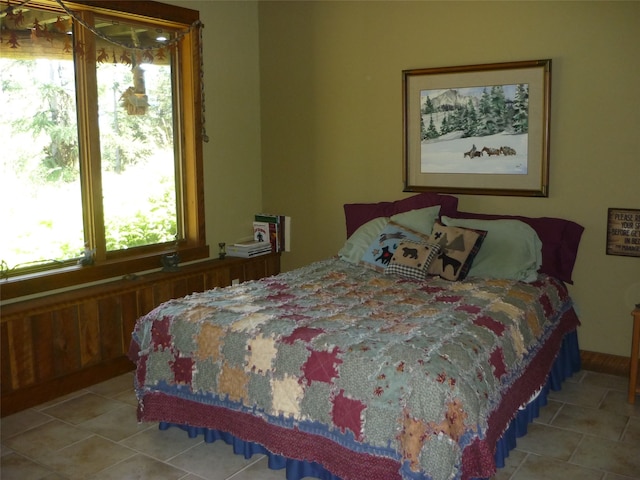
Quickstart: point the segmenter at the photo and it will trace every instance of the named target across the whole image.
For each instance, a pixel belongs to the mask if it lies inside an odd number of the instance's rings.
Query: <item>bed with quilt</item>
[[[580,367],[576,328],[579,322],[567,289],[583,227],[567,220],[466,214],[457,211],[455,196],[423,194],[396,202],[346,205],[348,240],[336,256],[279,275],[167,301],[137,321],[129,354],[138,367],[135,374],[139,421],[160,422],[160,428],[179,427],[210,442],[221,438],[247,457],[257,453],[268,455],[270,468],[286,468],[288,480],[312,476],[324,479],[360,480],[486,478],[493,475],[546,398],[547,392]]]

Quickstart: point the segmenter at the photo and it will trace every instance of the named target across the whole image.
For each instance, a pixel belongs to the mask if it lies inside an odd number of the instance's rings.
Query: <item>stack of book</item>
[[[226,252],[228,256],[249,258],[270,253],[272,251],[270,242],[264,242],[251,241],[247,242],[241,242],[226,246]]]
[[[261,213],[255,215],[253,225],[254,240],[257,242],[266,242],[270,243],[272,252],[290,252],[291,218],[287,216]]]

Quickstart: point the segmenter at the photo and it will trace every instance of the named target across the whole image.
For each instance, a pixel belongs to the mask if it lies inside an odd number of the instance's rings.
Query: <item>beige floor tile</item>
[[[579,433],[541,424],[529,424],[527,435],[517,440],[517,448],[520,450],[561,460],[567,461],[571,456],[580,442],[583,435]]]
[[[186,432],[178,428],[171,428],[165,431],[159,431],[157,424],[144,424],[151,427],[120,442],[120,444],[128,447],[152,457],[165,461],[170,458],[174,457],[194,447],[203,442],[202,437],[194,438],[189,438]]]
[[[285,469],[277,470],[269,469],[267,458],[263,457],[262,459],[249,466],[245,469],[233,475],[232,480],[286,480],[286,474]]]
[[[516,473],[512,476],[511,480],[601,480],[603,476],[603,472],[596,470],[570,464],[545,457],[534,455],[529,455]]]
[[[589,436],[585,436],[583,441],[580,444],[571,460],[572,463],[591,468],[595,468],[620,475],[624,475],[636,478],[640,478],[640,450],[637,445],[632,445],[620,442]]]
[[[115,400],[122,401],[120,402],[126,403],[135,407],[139,404],[134,390],[129,391],[125,391],[111,397]]]
[[[587,371],[582,381],[582,385],[603,387],[610,390],[614,390],[627,393],[628,381],[625,377],[619,376]]]
[[[54,473],[49,474],[42,478],[41,480],[68,480],[68,478],[67,477],[60,474],[54,472]]]
[[[47,414],[73,424],[80,424],[103,414],[111,410],[121,407],[123,404],[115,400],[106,398],[92,393],[88,393],[71,399],[43,410],[42,413]]]
[[[557,427],[580,432],[585,434],[594,435],[613,440],[619,440],[624,430],[628,420],[627,416],[621,415],[595,408],[572,405],[564,405],[550,425]]]
[[[634,477],[631,477],[614,474],[610,473],[606,473],[603,479],[604,480],[635,480]]]
[[[119,441],[152,427],[147,424],[141,424],[136,421],[136,408],[127,404],[122,404],[119,408],[114,409],[77,425],[83,429],[103,436],[115,441]]]
[[[13,449],[9,448],[8,446],[3,443],[4,444],[0,444],[0,456],[3,456],[8,455],[12,453],[15,453]]]
[[[631,417],[623,435],[622,441],[636,446],[640,453],[640,418]]]
[[[85,480],[92,475],[104,469],[133,456],[135,452],[125,447],[97,436],[92,436],[86,439],[71,445],[51,454],[45,455],[39,458],[40,462],[53,470],[74,480]]]
[[[586,385],[570,382],[566,382],[562,385],[562,389],[558,391],[550,391],[548,398],[551,400],[577,405],[593,407],[597,407],[603,399],[608,391],[606,388],[594,385]]]
[[[5,441],[5,444],[16,451],[30,458],[35,459],[54,453],[66,447],[91,436],[91,433],[58,420],[53,419],[47,423],[28,430],[21,434],[16,435]]]
[[[534,419],[534,422],[540,423],[549,424],[564,404],[562,403],[551,400],[548,400],[547,405],[540,409],[538,418]]]
[[[157,480],[177,480],[183,478],[187,472],[146,456],[138,454],[100,472],[90,477],[90,480]]]
[[[580,383],[584,377],[590,373],[589,371],[585,370],[579,370],[581,371],[575,373],[571,376],[566,379],[565,381],[567,382],[571,382]]]
[[[513,474],[518,468],[528,455],[526,452],[515,449],[510,452],[505,462],[505,466],[497,470],[496,474],[490,480],[509,480]]]
[[[109,397],[113,397],[124,392],[134,392],[134,378],[133,373],[127,373],[122,375],[86,388],[90,392]]]
[[[2,418],[0,423],[1,431],[0,437],[4,440],[12,436],[23,432],[28,429],[51,421],[51,417],[32,409],[28,409],[3,418]]]
[[[600,406],[601,409],[624,415],[636,417],[640,418],[640,399],[635,402],[635,404],[629,404],[627,401],[627,393],[618,391],[609,391],[606,395]]]
[[[40,411],[47,409],[51,407],[67,401],[74,398],[79,397],[88,393],[88,391],[84,389],[81,389],[62,396],[56,398],[42,404],[38,405],[32,409]]]
[[[51,470],[28,459],[16,453],[11,454],[0,458],[0,466],[1,478],[4,480],[41,480],[51,473]]]
[[[200,476],[208,480],[224,480],[240,470],[241,470],[256,462],[261,460],[262,455],[255,456],[250,459],[246,459],[241,455],[235,455],[231,446],[221,441],[217,441],[212,443],[201,443],[195,447],[169,460],[168,463],[176,467],[190,472]]]

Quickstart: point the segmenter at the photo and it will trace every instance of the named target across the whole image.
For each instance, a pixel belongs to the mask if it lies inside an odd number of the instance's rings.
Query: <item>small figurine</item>
[[[94,264],[94,259],[95,249],[90,249],[88,243],[85,243],[85,247],[82,256],[79,261],[78,264],[79,264],[83,266],[89,266]]]
[[[226,256],[226,243],[224,242],[220,242],[219,244],[218,242],[219,250],[219,259],[223,260]]]
[[[173,254],[168,254],[161,257],[162,271],[167,272],[174,272],[179,270],[179,266],[180,258],[177,252]]]

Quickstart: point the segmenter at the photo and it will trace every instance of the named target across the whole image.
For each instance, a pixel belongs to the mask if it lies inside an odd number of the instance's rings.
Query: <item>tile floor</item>
[[[172,480],[285,480],[284,472],[267,469],[265,456],[256,456],[248,460],[232,454],[231,447],[220,441],[208,445],[200,439],[189,439],[183,431],[176,429],[160,432],[156,425],[139,425],[135,420],[135,399],[132,389],[132,374],[129,373],[37,407],[3,418],[1,422],[1,464],[0,477],[4,480],[66,479],[117,480],[135,479]],[[549,402],[524,438],[518,440],[518,447],[510,453],[507,465],[496,474],[495,480],[573,480],[607,480],[640,479],[640,398],[634,406],[626,402],[627,382],[625,378],[583,371],[566,381],[561,391],[552,393]]]

